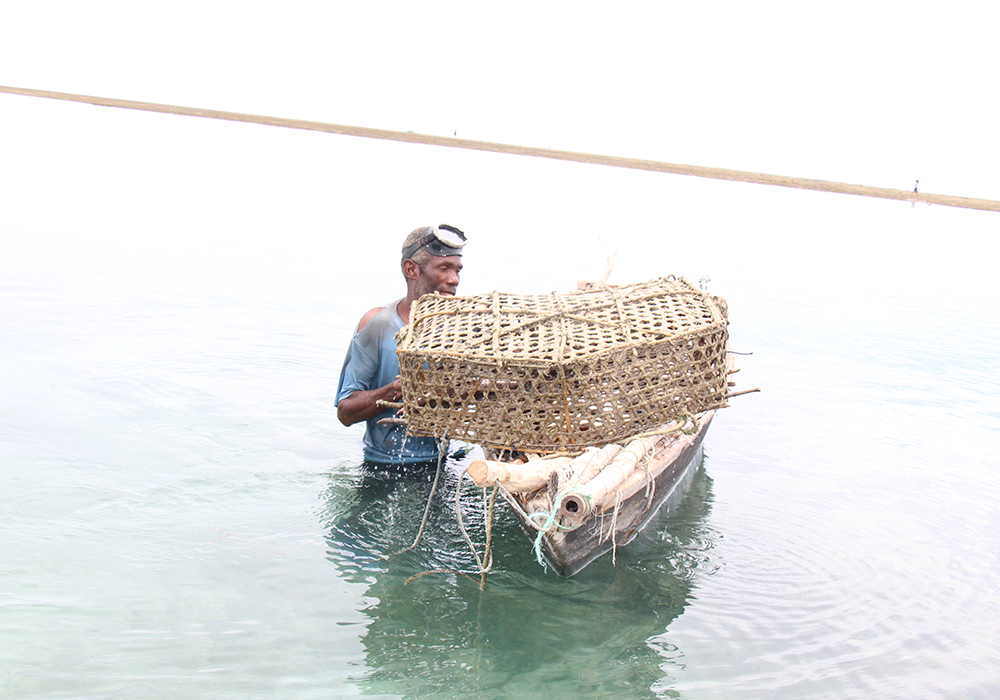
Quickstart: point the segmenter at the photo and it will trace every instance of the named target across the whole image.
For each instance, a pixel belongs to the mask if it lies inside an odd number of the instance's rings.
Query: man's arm
[[[382,413],[385,409],[377,405],[377,401],[397,401],[402,395],[400,381],[398,377],[395,381],[382,387],[371,390],[357,390],[337,402],[337,417],[343,425],[348,426],[370,419]],[[379,312],[384,311],[386,307],[375,307],[367,312],[362,318],[355,332],[356,337]],[[373,365],[371,369],[373,375],[376,369]]]
[[[387,409],[377,405],[377,401],[398,401],[402,396],[401,381],[397,378],[394,382],[374,390],[360,390],[339,401],[337,408],[337,416],[341,423],[347,426],[375,417]]]

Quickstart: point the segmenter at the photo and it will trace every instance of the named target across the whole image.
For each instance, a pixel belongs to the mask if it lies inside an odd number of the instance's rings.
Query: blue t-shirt
[[[365,391],[379,388],[393,382],[399,374],[395,335],[404,325],[396,310],[398,301],[391,304],[372,318],[362,330],[355,335],[347,351],[338,386],[337,403],[359,390]],[[372,462],[402,464],[436,460],[439,455],[436,438],[407,435],[405,426],[393,425],[379,425],[378,420],[395,415],[394,409],[387,409],[375,417],[366,421],[366,429],[363,441],[365,459]]]

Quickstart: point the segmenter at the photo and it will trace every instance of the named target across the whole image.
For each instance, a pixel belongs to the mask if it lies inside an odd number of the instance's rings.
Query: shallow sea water
[[[1000,694],[1000,408],[998,295],[988,268],[1000,225],[996,215],[926,208],[404,146],[75,106],[30,104],[7,98],[5,119],[65,127],[15,147],[2,184],[9,197],[0,218],[0,696],[14,698],[458,697],[487,698],[992,698]],[[360,471],[359,430],[336,423],[333,399],[344,347],[361,312],[402,293],[394,251],[410,227],[440,218],[464,227],[471,236],[462,291],[561,291],[605,268],[601,246],[617,233],[614,283],[667,274],[710,275],[710,290],[727,297],[740,369],[737,389],[762,387],[716,415],[687,499],[651,523],[636,541],[566,580],[538,565],[527,539],[502,507],[495,524],[496,562],[485,592],[461,575],[411,576],[432,569],[475,567],[453,515],[461,463],[449,463],[419,547],[385,560],[414,540],[430,487],[429,473],[401,480]],[[465,483],[460,495],[474,541],[483,542],[482,495]]]

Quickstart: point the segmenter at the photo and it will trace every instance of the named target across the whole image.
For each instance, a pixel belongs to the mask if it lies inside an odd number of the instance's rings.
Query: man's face
[[[418,274],[415,287],[418,297],[424,294],[435,292],[448,296],[455,295],[459,281],[460,273],[463,267],[461,256],[454,256],[442,257],[432,256],[423,266],[418,268]]]

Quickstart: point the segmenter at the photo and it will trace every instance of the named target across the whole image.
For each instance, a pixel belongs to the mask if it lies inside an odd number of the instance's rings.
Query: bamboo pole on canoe
[[[532,147],[336,124],[161,104],[5,86],[0,86],[0,93],[77,102],[103,106],[282,127],[377,139],[535,157],[714,179],[921,203],[980,210],[1000,212],[1000,201],[910,191],[805,178],[613,156]]]
[[[626,482],[636,470],[656,449],[659,439],[643,438],[636,438],[619,451],[605,468],[587,482],[571,488],[564,492],[558,505],[564,515],[577,518],[587,518],[595,504]]]

